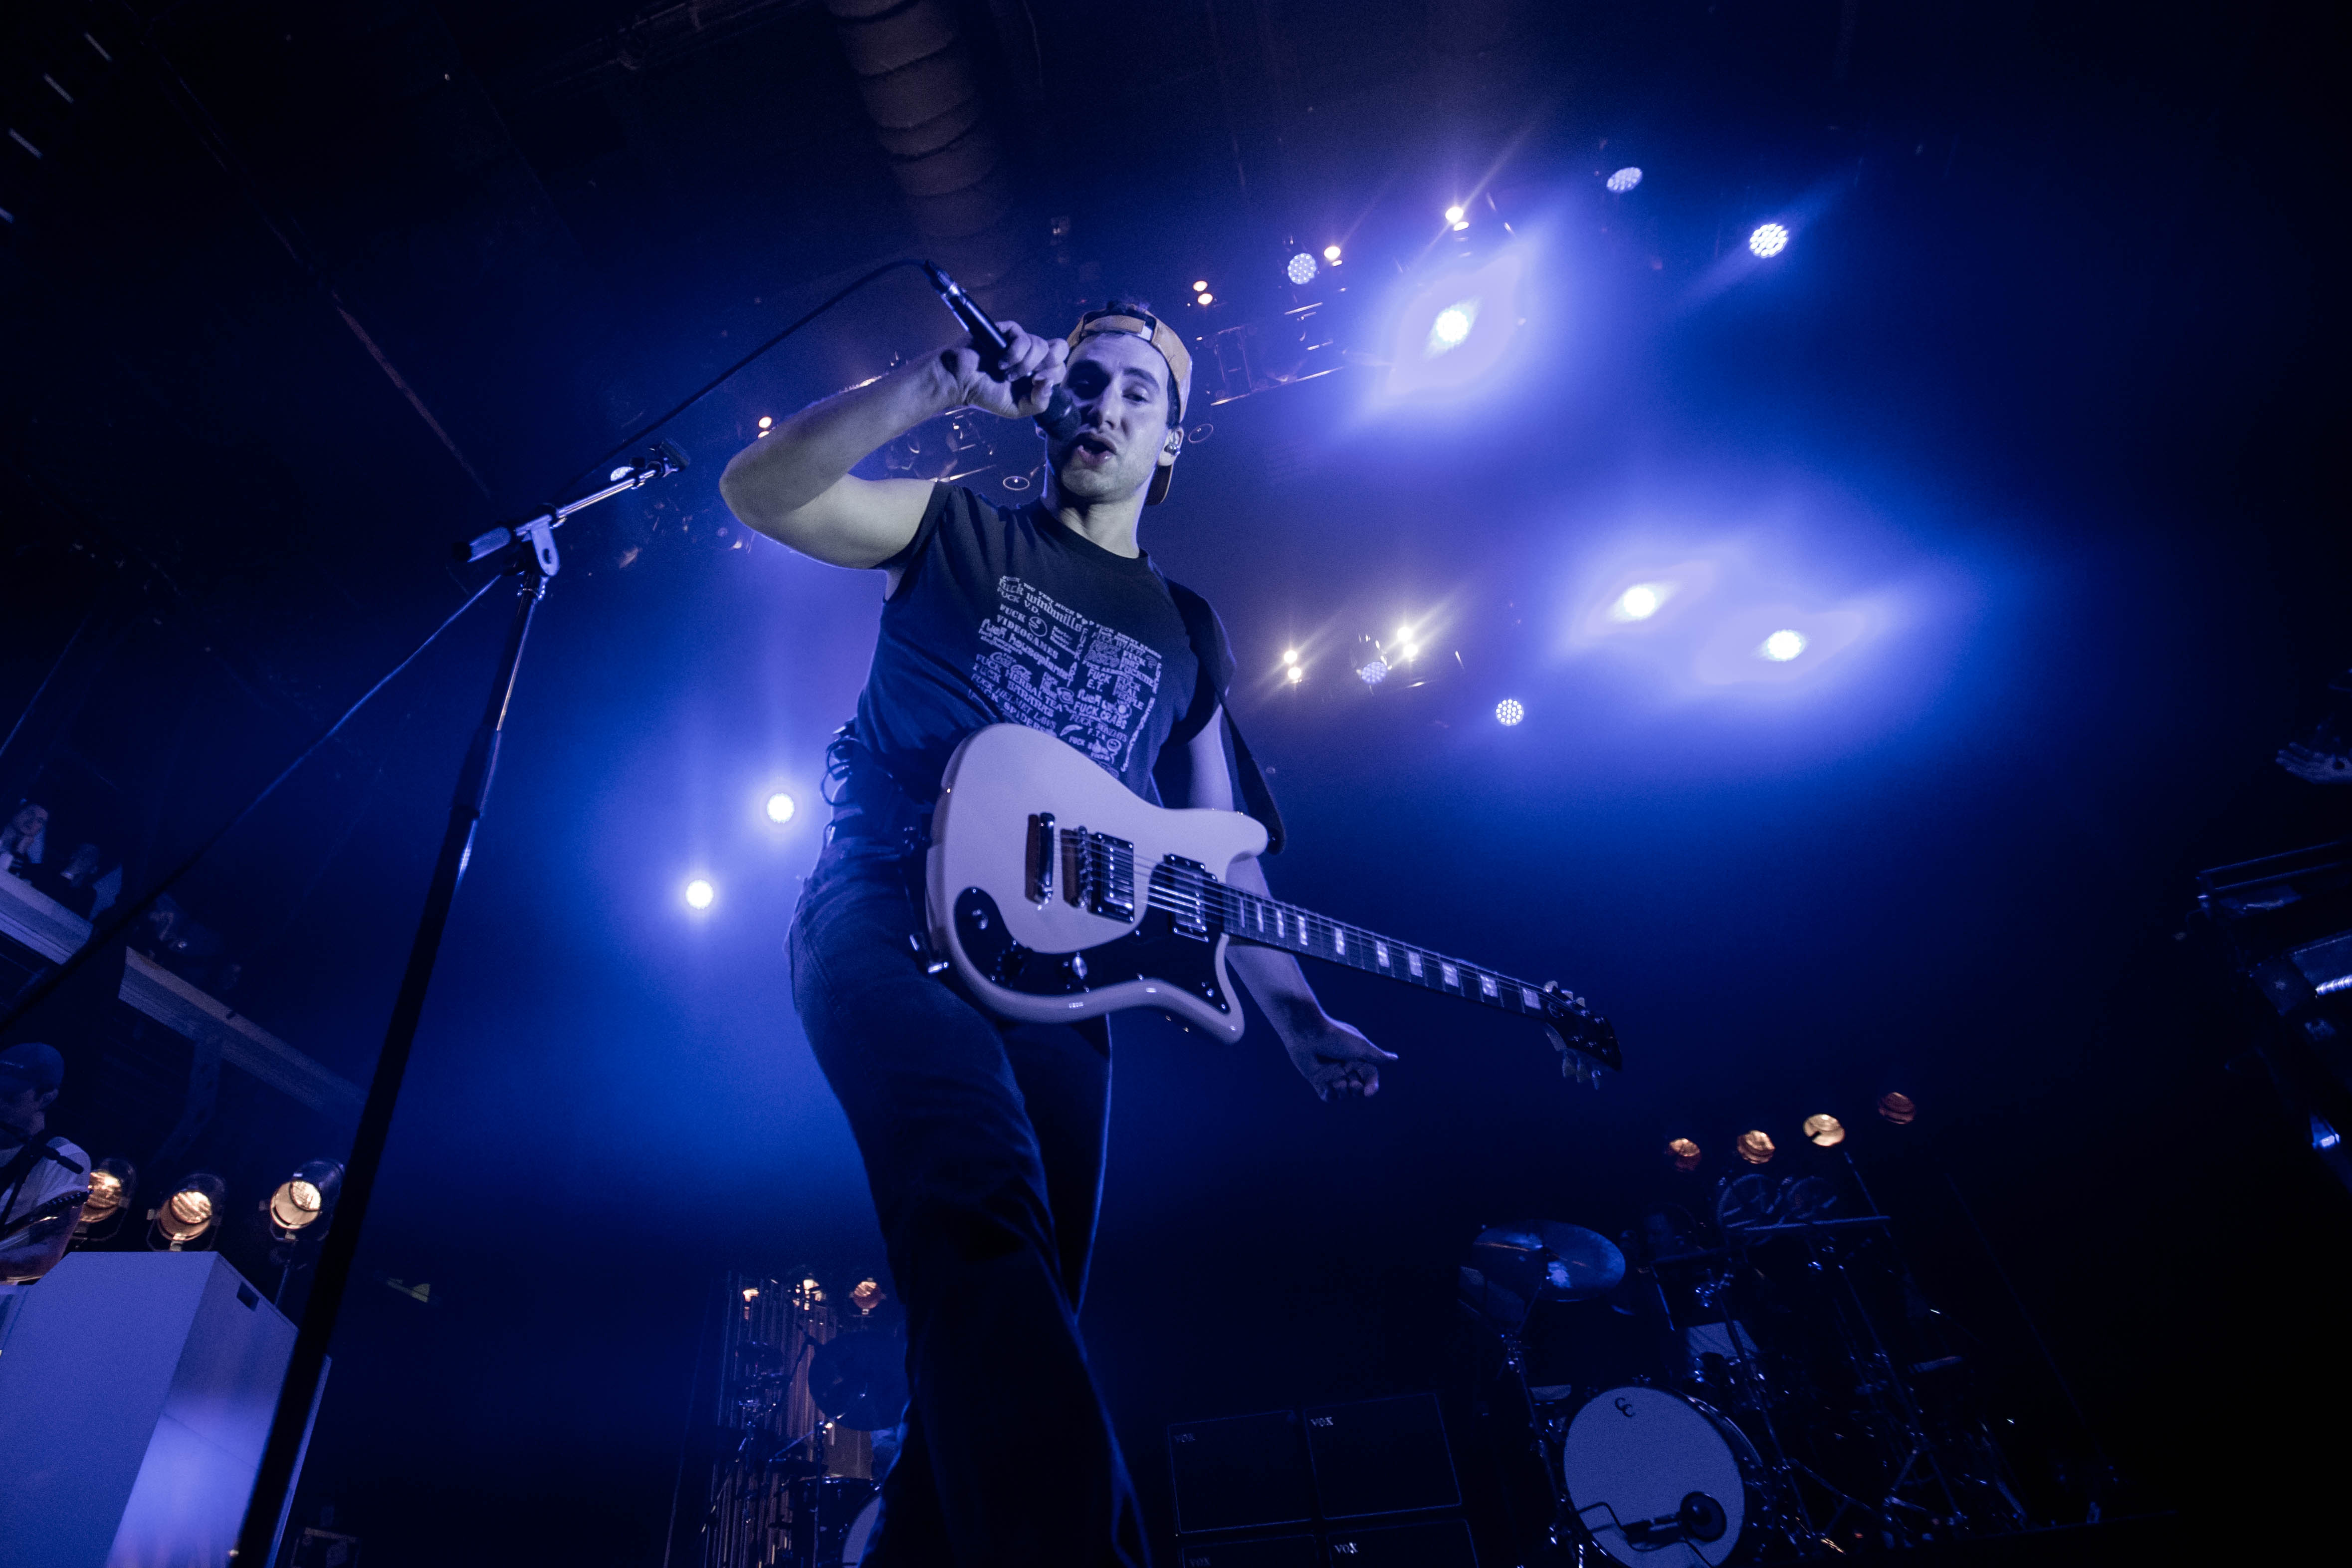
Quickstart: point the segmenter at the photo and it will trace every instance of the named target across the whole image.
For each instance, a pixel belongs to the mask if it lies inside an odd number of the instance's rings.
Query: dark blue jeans
[[[885,1486],[883,1524],[866,1563],[879,1568],[1143,1568],[1149,1556],[1135,1496],[1076,1326],[1099,1202],[1109,1095],[1109,1033],[1103,1019],[1078,1025],[1005,1025],[982,1013],[946,978],[928,976],[908,939],[920,931],[920,858],[898,840],[841,838],[825,848],[802,898],[788,940],[795,1003],[817,1059],[845,1112],[862,1155],[908,1323],[910,1398],[906,1441]]]

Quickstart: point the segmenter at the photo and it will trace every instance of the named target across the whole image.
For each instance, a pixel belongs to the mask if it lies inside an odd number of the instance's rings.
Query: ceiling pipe
[[[1005,153],[950,7],[940,0],[824,0],[882,148],[908,204],[920,247],[990,310],[1002,318],[1032,307],[1029,264],[1036,259],[1010,178]]]

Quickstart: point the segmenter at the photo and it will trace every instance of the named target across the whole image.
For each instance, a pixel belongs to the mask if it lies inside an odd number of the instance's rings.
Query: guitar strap
[[[1286,843],[1286,832],[1272,793],[1234,718],[1225,690],[1216,692],[1223,717],[1224,731],[1244,811],[1267,829],[1267,856],[1278,854]],[[1184,622],[1199,666],[1204,673],[1219,668],[1227,658],[1213,611],[1204,597],[1174,581],[1162,577]]]

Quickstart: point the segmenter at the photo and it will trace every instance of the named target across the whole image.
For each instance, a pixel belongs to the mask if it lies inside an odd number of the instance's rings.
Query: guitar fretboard
[[[1180,923],[1192,922],[1221,930],[1234,939],[1337,963],[1538,1020],[1548,1019],[1542,987],[1221,883],[1199,871],[1174,866],[1154,868],[1148,886],[1150,907],[1166,911]]]

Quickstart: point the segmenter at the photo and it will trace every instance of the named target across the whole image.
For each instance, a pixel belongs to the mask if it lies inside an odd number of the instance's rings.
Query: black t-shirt
[[[1216,714],[1234,666],[1222,626],[1202,605],[1210,667],[1205,668],[1169,584],[1146,556],[1121,557],[1078,535],[1036,502],[1000,510],[965,488],[936,485],[912,541],[883,565],[901,570],[900,581],[886,604],[868,680],[858,702],[843,800],[846,805],[880,782],[862,775],[877,762],[907,796],[921,804],[936,797],[945,763],[963,737],[990,723],[1016,722],[1055,734],[1090,757],[1144,800],[1160,801],[1153,775],[1166,749],[1187,745]]]

